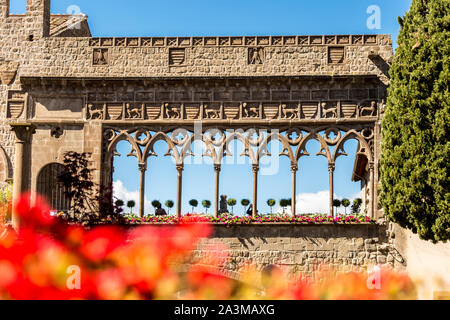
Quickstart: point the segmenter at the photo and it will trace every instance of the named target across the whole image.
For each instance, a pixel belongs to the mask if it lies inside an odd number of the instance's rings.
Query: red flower
[[[102,227],[97,227],[90,231],[85,234],[83,238],[81,246],[80,251],[84,256],[90,260],[95,262],[99,262],[107,257],[112,251],[125,244],[125,235],[122,229],[116,227],[108,226]]]
[[[35,196],[34,204],[32,204],[31,199],[31,193],[25,193],[19,198],[14,207],[14,211],[17,215],[20,220],[20,228],[31,228],[35,229],[40,228],[47,228],[54,224],[56,219],[50,215],[50,209],[46,202],[43,198],[38,195]]]

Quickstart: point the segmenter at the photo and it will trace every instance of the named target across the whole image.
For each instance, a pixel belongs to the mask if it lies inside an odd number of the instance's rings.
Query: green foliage
[[[351,203],[349,199],[345,198],[343,199],[342,199],[341,203],[342,205],[345,209],[345,213],[346,215],[346,210],[348,206],[350,206]]]
[[[413,0],[409,12],[400,20],[402,25],[398,39],[398,46],[390,72],[391,79],[382,127],[382,154],[380,163],[381,181],[380,201],[388,218],[418,234],[421,238],[435,242],[450,240],[450,187],[449,183],[450,155],[450,98],[449,91],[450,67],[450,0]]]
[[[70,151],[65,153],[64,156],[63,162],[65,169],[58,177],[58,180],[63,184],[65,195],[71,200],[71,220],[82,223],[89,223],[95,214],[94,201],[95,203],[95,185],[92,179],[92,170],[89,166],[89,160],[91,157],[91,153],[79,153]]]
[[[211,206],[211,201],[207,200],[203,200],[202,202],[202,206],[206,209],[206,214],[208,210]]]
[[[360,213],[361,208],[362,200],[361,198],[355,198],[353,201],[351,208],[352,213],[356,214]]]
[[[241,201],[241,205],[244,207],[244,211],[246,211],[246,210],[250,203],[250,200],[248,199],[243,199]],[[245,213],[247,212],[243,212]]]
[[[170,214],[170,209],[173,208],[174,204],[174,201],[170,200],[167,200],[165,203],[165,205],[168,209],[168,214]]]
[[[195,199],[191,199],[189,202],[189,203],[192,207],[192,214],[194,210],[195,209],[193,208],[198,206],[198,201]]]
[[[10,184],[2,188],[0,188],[0,205],[2,205],[6,204],[12,200],[12,185]]]
[[[336,207],[340,207],[342,205],[341,200],[337,199],[334,199],[333,202],[333,206]]]
[[[130,208],[130,212],[132,213],[132,209],[134,208],[136,204],[134,200],[131,200],[127,201],[127,207]]]
[[[279,202],[280,205],[283,209],[283,215],[285,212],[286,207],[290,205],[291,201],[290,199],[281,199]]]
[[[341,200],[338,199],[334,199],[333,202],[333,207],[336,207],[336,210],[337,212],[337,208],[341,206],[342,204]]]
[[[124,205],[124,201],[120,199],[117,199],[114,204],[115,204],[116,207],[123,207]]]
[[[112,185],[100,185],[93,182],[93,168],[90,166],[92,153],[81,153],[70,151],[65,153],[63,158],[64,170],[58,177],[58,181],[63,185],[65,194],[70,200],[71,206],[66,219],[71,222],[79,223],[84,225],[95,224],[99,222],[107,220],[113,223],[119,223],[123,221],[121,213],[123,209],[119,206],[114,206],[113,199]]]
[[[267,201],[267,205],[270,207],[271,211],[271,215],[273,212],[273,206],[275,206],[276,202],[276,200],[271,198],[272,199],[268,199]]]
[[[233,213],[234,207],[237,203],[236,199],[232,198],[230,198],[229,200],[228,198],[227,204],[232,207],[232,215]]]
[[[153,200],[151,203],[151,205],[156,209],[154,210],[159,209],[163,206],[162,205],[161,202],[157,200]]]

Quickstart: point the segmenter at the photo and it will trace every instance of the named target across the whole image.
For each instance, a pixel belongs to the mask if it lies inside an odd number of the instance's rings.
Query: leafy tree
[[[70,151],[65,153],[63,159],[64,169],[58,176],[58,182],[63,185],[65,195],[70,201],[70,210],[66,220],[84,225],[94,224],[106,219],[118,224],[124,221],[121,215],[122,209],[114,205],[113,200],[112,184],[108,185],[100,185],[93,182],[93,169],[90,164],[91,153],[81,153]]]
[[[115,208],[115,212],[116,210],[120,215],[123,211],[123,207],[125,204],[123,200],[119,199],[117,199],[114,204]]]
[[[202,206],[206,209],[206,215],[208,211],[208,210],[211,206],[211,201],[207,200],[203,200],[202,202]]]
[[[66,152],[63,161],[65,169],[58,177],[58,180],[63,184],[65,195],[70,199],[71,207],[71,220],[74,221],[84,223],[88,223],[95,214],[95,185],[92,179],[92,170],[89,166],[90,153]]]
[[[273,206],[275,206],[276,202],[276,200],[271,198],[272,199],[268,199],[267,201],[267,205],[270,207],[271,213],[272,215],[273,211]]]
[[[398,46],[390,71],[390,84],[382,127],[382,155],[380,161],[381,185],[380,201],[388,218],[402,226],[410,229],[421,238],[435,242],[450,240],[450,135],[449,131],[450,121],[450,96],[449,92],[450,66],[450,2],[446,0],[413,0],[409,12],[402,18],[398,18],[401,28],[398,38]]]
[[[119,207],[123,207],[124,205],[124,201],[120,199],[117,199],[115,202],[115,206]]]
[[[232,207],[232,214],[234,210],[234,207],[237,203],[236,199],[232,198],[230,198],[230,200],[229,198],[227,202],[228,204],[228,205]]]
[[[351,208],[352,212],[352,213],[356,214],[360,213],[361,210],[362,200],[361,198],[355,198],[353,201]]]
[[[283,209],[283,215],[285,212],[286,207],[290,205],[290,200],[288,199],[281,199],[279,202],[280,205]]]
[[[167,200],[165,203],[165,205],[168,209],[168,214],[170,214],[170,209],[173,208],[174,204],[175,203],[171,200]]]
[[[132,209],[135,207],[136,203],[134,200],[131,200],[127,201],[127,207],[130,208],[130,212],[132,215]]]
[[[155,213],[156,215],[156,210],[162,207],[162,206],[161,202],[157,200],[153,200],[151,203],[151,204],[154,208],[155,209]]]
[[[90,164],[91,153],[81,153],[70,151],[64,153],[63,161],[64,169],[58,176],[58,182],[63,185],[65,195],[70,201],[71,205],[67,220],[85,225],[94,224],[106,219],[114,223],[123,223],[122,208],[113,204],[113,195],[112,184],[106,185],[100,185],[93,182],[93,169]]]
[[[191,199],[189,202],[190,206],[191,204],[192,210],[192,214],[194,211],[194,207],[196,208],[198,205],[198,201],[195,199]]]
[[[347,207],[349,207],[351,203],[349,199],[345,198],[343,199],[342,199],[341,203],[342,205],[345,209],[345,213],[346,215],[346,211]]]
[[[244,214],[245,212],[246,211],[249,204],[250,204],[250,200],[246,199],[242,199],[241,202],[241,204],[244,208]]]
[[[336,212],[334,213],[337,213],[337,208],[341,206],[342,204],[340,200],[338,199],[334,199],[333,202],[333,207],[336,207]]]

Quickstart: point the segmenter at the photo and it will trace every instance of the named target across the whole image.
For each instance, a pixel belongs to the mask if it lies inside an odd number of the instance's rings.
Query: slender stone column
[[[369,164],[370,184],[370,190],[369,215],[371,218],[375,218],[375,191],[374,193],[375,185],[374,165],[374,163],[372,160]]]
[[[258,178],[259,166],[258,164],[254,164],[252,165],[253,177],[253,217],[256,217],[257,213],[257,200],[258,182]]]
[[[176,165],[177,175],[177,205],[176,203],[177,209],[177,217],[181,217],[182,213],[181,214],[182,202],[182,174],[184,169],[184,165],[182,164],[178,164]]]
[[[139,198],[139,215],[141,218],[144,217],[145,209],[145,175],[147,167],[147,163],[139,163],[140,179]]]
[[[219,213],[219,181],[220,177],[221,165],[220,164],[216,164],[214,165],[215,177],[215,196],[214,200],[215,212],[215,217],[218,217]]]
[[[334,175],[335,165],[334,163],[330,163],[328,167],[329,173],[329,186],[330,190],[329,199],[329,212],[330,216],[334,216],[333,211],[334,190]]]
[[[292,190],[291,207],[293,216],[296,216],[296,176],[298,169],[298,164],[291,164],[292,182]]]
[[[32,136],[35,132],[36,128],[34,125],[25,123],[18,123],[14,124],[11,124],[11,129],[15,134],[15,162],[13,182],[13,204],[19,199],[20,195],[28,189],[27,183],[28,179],[28,154],[29,144]],[[16,212],[12,213],[11,221],[12,225],[16,230],[19,226],[19,222]]]

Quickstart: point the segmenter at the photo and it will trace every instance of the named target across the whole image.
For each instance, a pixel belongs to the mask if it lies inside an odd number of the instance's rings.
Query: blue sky
[[[84,13],[89,16],[89,22],[93,36],[162,36],[283,35],[344,34],[391,34],[395,45],[399,28],[396,17],[403,15],[408,10],[411,0],[275,0],[267,1],[247,0],[209,1],[203,0],[179,1],[131,0],[127,1],[109,0],[52,0],[52,13],[65,13],[75,5]],[[299,163],[299,171],[297,177],[297,198],[302,212],[325,211],[328,205],[328,181],[327,160],[321,156],[303,157]],[[149,161],[146,179],[146,213],[154,212],[148,203],[155,198],[164,203],[167,199],[176,200],[176,174],[172,160],[163,157],[165,149],[162,143],[157,145],[156,151],[160,156]],[[190,211],[188,201],[192,198],[213,200],[213,170],[211,165],[186,165],[183,178],[183,212]],[[259,193],[259,207],[262,212],[268,212],[269,208],[265,205],[267,198],[291,198],[291,178],[289,160],[283,157],[280,161],[278,174],[260,176]],[[124,156],[116,158],[114,178],[116,182],[117,195],[125,200],[137,198],[138,175],[136,159],[125,157],[129,150],[123,142],[117,149]],[[221,193],[237,199],[252,198],[252,177],[250,165],[235,165],[224,165],[221,175]],[[338,198],[346,197],[352,199],[358,195],[359,183],[350,182],[356,147],[355,141],[349,141],[345,147],[350,156],[339,158],[336,164],[335,179],[335,193]],[[366,9],[373,4],[381,9],[381,29],[370,30],[367,25],[368,14]],[[16,13],[23,13],[25,0],[11,0],[11,12]],[[315,142],[309,142],[308,151],[312,154],[317,153],[319,145]],[[238,205],[234,208],[235,213],[242,213],[242,207]]]

